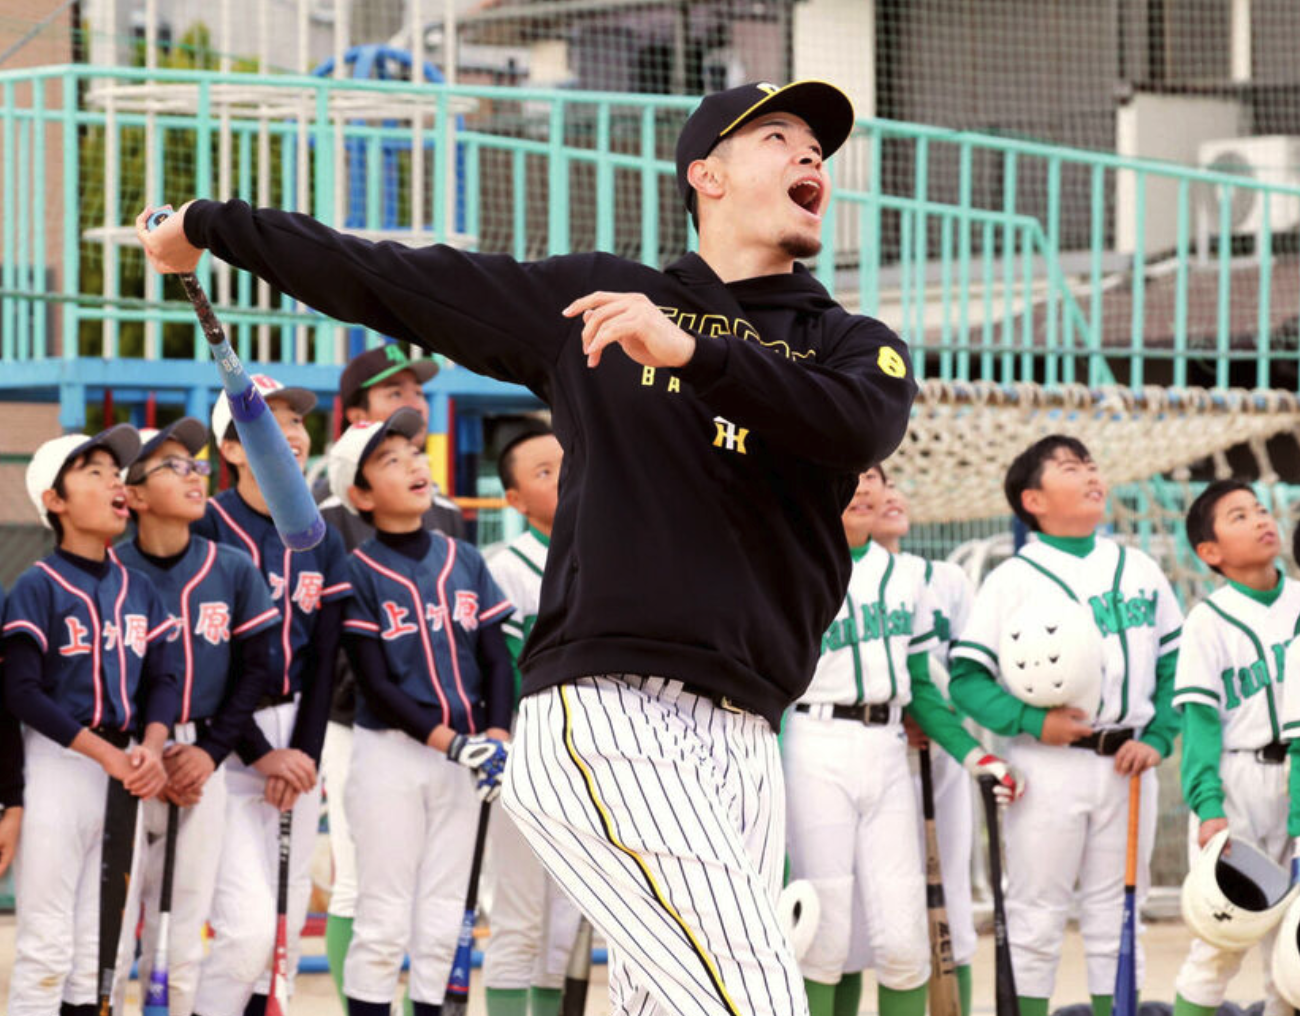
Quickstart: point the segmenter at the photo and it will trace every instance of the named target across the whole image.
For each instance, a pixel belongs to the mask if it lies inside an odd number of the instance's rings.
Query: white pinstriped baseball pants
[[[502,801],[550,873],[611,944],[610,992],[613,1013],[695,1016],[803,1016],[809,1011],[800,975],[773,909],[781,882],[785,815],[784,787],[776,735],[760,716],[724,710],[667,679],[618,675],[585,678],[526,697],[521,705]]]

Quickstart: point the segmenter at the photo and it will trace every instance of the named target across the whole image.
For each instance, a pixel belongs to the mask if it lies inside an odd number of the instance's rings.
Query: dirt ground
[[[1148,968],[1143,999],[1173,1002],[1174,979],[1187,948],[1188,934],[1180,921],[1159,921],[1148,925],[1145,940]],[[301,975],[291,1009],[293,1016],[338,1016],[343,1012],[328,974]],[[1076,930],[1069,932],[1052,1007],[1088,1000],[1081,943]],[[979,950],[973,966],[974,1013],[993,1013],[993,946],[990,934],[980,937]],[[1257,957],[1250,957],[1229,994],[1229,1000],[1243,1005],[1262,997],[1262,971]],[[0,914],[0,1010],[6,1008],[9,975],[14,949],[14,916]],[[602,1016],[609,1011],[604,967],[594,968],[587,1010],[588,1016]],[[469,1011],[470,1016],[481,1016],[485,1013],[479,976],[476,970]],[[875,990],[869,984],[863,994],[862,1013],[876,1013]],[[138,1014],[140,995],[134,981],[128,996],[127,1013]],[[323,949],[323,939],[304,939],[306,953],[320,953]]]

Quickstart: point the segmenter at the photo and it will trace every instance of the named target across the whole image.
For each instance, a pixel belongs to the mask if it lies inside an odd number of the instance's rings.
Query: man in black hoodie
[[[138,222],[149,260],[161,271],[190,271],[204,248],[327,314],[442,352],[472,370],[526,386],[549,404],[565,458],[538,619],[522,658],[523,696],[503,801],[544,863],[612,944],[611,990],[616,1010],[633,1011],[652,1000],[666,1011],[713,1016],[807,1012],[800,976],[774,916],[784,845],[784,793],[775,735],[782,712],[807,687],[823,633],[843,600],[851,562],[839,517],[863,468],[888,456],[904,433],[915,388],[905,344],[883,323],[844,311],[795,259],[816,255],[831,184],[823,163],[852,130],[852,105],[833,85],[803,81],[788,86],[748,85],[707,96],[685,124],[677,145],[678,188],[699,225],[700,248],[661,271],[601,253],[567,255],[530,263],[438,245],[416,250],[349,237],[302,216],[230,202],[193,201],[149,235]]]

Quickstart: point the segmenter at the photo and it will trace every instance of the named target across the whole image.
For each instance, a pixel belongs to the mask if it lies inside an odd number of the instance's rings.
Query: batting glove
[[[1002,759],[995,755],[984,753],[982,749],[972,749],[963,761],[963,766],[977,780],[983,776],[990,776],[995,780],[994,795],[999,805],[1005,806],[1013,802],[1023,795],[1026,785],[1024,777]]]
[[[456,734],[447,750],[447,757],[471,770],[474,777],[476,791],[481,801],[493,801],[500,795],[501,781],[508,754],[508,745],[501,741],[481,735]]]

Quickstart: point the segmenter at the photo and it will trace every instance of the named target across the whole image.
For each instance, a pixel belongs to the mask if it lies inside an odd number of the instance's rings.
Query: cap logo
[[[400,346],[393,344],[388,344],[384,348],[386,358],[391,362],[401,364],[405,364],[408,360],[407,356]]]
[[[779,87],[767,82],[760,82],[754,86],[768,94],[773,94],[779,91]]]

